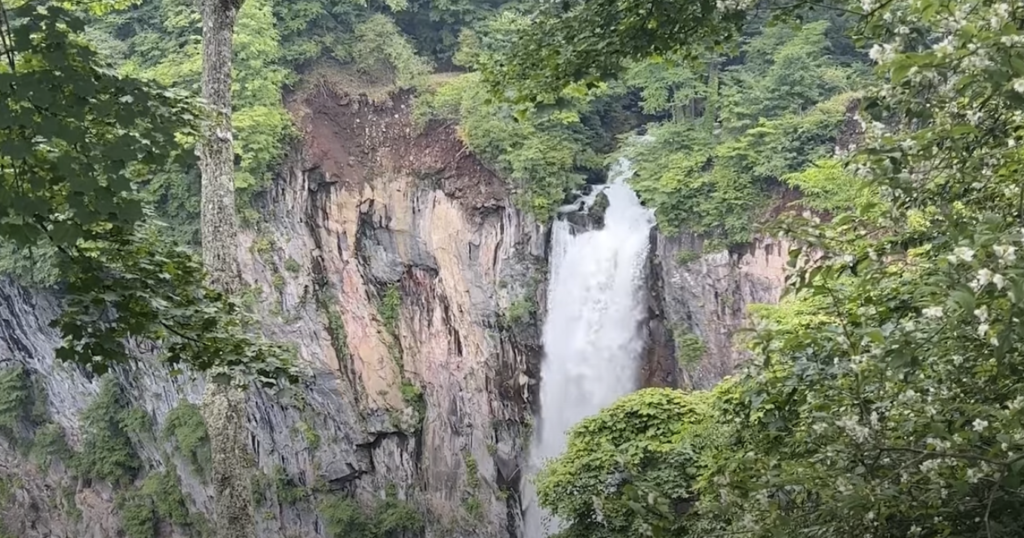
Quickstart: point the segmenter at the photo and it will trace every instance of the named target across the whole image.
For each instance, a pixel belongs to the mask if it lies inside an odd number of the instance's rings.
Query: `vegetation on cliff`
[[[757,311],[761,325],[748,341],[753,357],[746,370],[711,393],[684,394],[665,389],[635,393],[572,430],[569,450],[541,475],[541,501],[569,524],[562,536],[918,536],[1011,537],[1023,526],[1024,410],[1020,316],[1024,314],[1024,230],[1021,139],[1024,127],[1024,7],[1017,2],[929,0],[816,4],[705,0],[661,3],[578,0],[504,12],[502,3],[345,2],[249,0],[238,17],[234,133],[239,147],[231,184],[252,197],[267,187],[293,133],[280,94],[301,89],[310,76],[348,90],[418,88],[421,119],[456,121],[465,144],[509,179],[523,207],[546,218],[603,163],[613,135],[642,121],[654,122],[622,149],[636,166],[635,187],[667,230],[691,229],[721,247],[748,240],[773,189],[785,184],[804,193],[803,206],[828,216],[785,214],[777,227],[794,242],[791,294],[782,304]],[[199,30],[193,5],[176,0],[138,3],[92,3],[88,20],[58,4],[32,1],[10,9],[0,60],[0,163],[3,269],[31,272],[50,283],[59,269],[67,307],[57,323],[66,340],[58,355],[100,373],[131,360],[124,342],[138,338],[164,342],[168,365],[222,372],[232,379],[271,385],[292,374],[287,354],[250,337],[237,300],[205,284],[202,265],[185,245],[196,242],[197,164],[188,156],[202,111],[187,95],[162,88],[168,84],[194,93],[199,77]],[[151,474],[132,490],[144,468],[132,442],[149,418],[126,404],[118,386],[106,383],[83,418],[83,452],[69,455],[56,426],[33,419],[37,392],[20,368],[0,371],[0,434],[48,460],[62,456],[80,476],[118,484],[130,534],[148,537],[160,520],[186,524],[172,473]],[[376,537],[421,530],[416,511],[390,498],[370,511],[344,499],[325,506],[331,533],[352,533],[383,513]],[[169,427],[179,448],[201,469],[206,432],[191,409],[182,408]],[[857,147],[833,154],[855,96],[859,104]],[[473,69],[441,84],[427,76],[432,64]],[[172,242],[156,218],[189,224]],[[853,34],[876,66],[872,77],[846,33]],[[385,300],[383,315],[393,333],[398,303]],[[119,66],[109,70],[86,40]]]
[[[877,65],[859,112],[864,131],[857,147],[815,171],[782,176],[813,193],[808,207],[833,213],[827,223],[811,215],[784,215],[776,229],[794,241],[790,295],[780,306],[760,309],[761,325],[748,342],[753,357],[743,372],[711,393],[681,394],[667,389],[630,396],[577,427],[570,436],[570,450],[545,470],[539,491],[591,491],[588,498],[549,495],[542,500],[569,523],[560,536],[702,536],[717,535],[823,537],[1007,537],[1019,535],[1024,504],[1024,403],[1020,382],[1024,364],[1019,319],[1024,298],[1024,265],[1016,253],[1024,241],[1020,146],[1024,117],[1017,111],[1024,102],[1024,6],[1016,2],[866,2],[836,5],[854,17],[852,30]],[[695,13],[680,21],[683,10],[657,13],[646,33],[631,32],[634,19],[622,13],[645,13],[645,5],[597,0],[568,4],[566,11],[539,17],[511,50],[518,52],[493,78],[508,81],[529,69],[550,88],[596,73],[623,73],[621,60],[673,52],[698,61],[709,49],[702,45],[739,36],[745,22],[759,13],[747,2],[688,2]],[[619,36],[597,56],[585,47],[590,35]],[[786,3],[773,16],[807,15],[803,5]],[[698,26],[687,35],[700,39],[679,42],[679,23]],[[621,434],[637,431],[663,431],[652,438]],[[679,415],[669,414],[660,404],[672,398]],[[592,26],[592,34],[576,36],[584,21]],[[668,450],[651,449],[675,437]]]

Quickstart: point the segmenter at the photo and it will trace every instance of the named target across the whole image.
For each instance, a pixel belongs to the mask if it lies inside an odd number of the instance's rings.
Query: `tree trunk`
[[[197,147],[202,177],[201,229],[203,258],[212,285],[228,293],[238,292],[242,286],[237,247],[238,223],[235,206],[231,117],[232,42],[234,25],[243,0],[201,0],[203,33],[202,95],[214,116],[205,127]],[[252,457],[248,447],[247,419],[245,409],[245,395],[241,390],[215,383],[209,378],[204,398],[203,413],[208,427],[212,456],[212,477],[215,499],[215,526],[217,538],[253,538],[255,532],[250,499],[249,479],[251,475]]]

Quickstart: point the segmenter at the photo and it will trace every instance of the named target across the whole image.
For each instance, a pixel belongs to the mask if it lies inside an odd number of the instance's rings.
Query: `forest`
[[[536,482],[541,504],[564,523],[560,538],[691,537],[1017,537],[1024,524],[1024,336],[1024,261],[1015,254],[1024,242],[1024,3],[1013,0],[710,1],[566,0],[562,2],[459,0],[244,0],[234,25],[226,112],[207,98],[202,9],[213,0],[0,0],[0,272],[27,286],[61,291],[59,358],[98,375],[130,363],[129,339],[161,343],[166,367],[204,372],[223,387],[260,386],[283,392],[303,374],[290,347],[256,335],[238,287],[210,253],[222,239],[208,235],[205,190],[217,138],[227,140],[231,223],[261,227],[260,203],[301,138],[288,105],[322,90],[379,102],[410,95],[417,127],[451,122],[464,146],[502,178],[522,212],[544,224],[623,156],[635,169],[630,185],[656,216],[659,232],[699,234],[705,252],[735,249],[760,236],[785,237],[791,244],[786,292],[779,304],[752,309],[753,326],[738,342],[750,356],[741,369],[708,392],[650,388],[629,395],[570,430],[567,452],[547,464]],[[41,458],[64,458],[78,475],[128,487],[139,469],[126,433],[141,422],[108,386],[85,421],[92,432],[80,453],[39,432],[23,449]],[[157,520],[206,528],[190,516],[171,475],[153,474],[120,496],[130,538],[152,538]],[[323,508],[334,536],[413,536],[424,527],[415,510],[388,497],[370,513],[339,500]],[[223,466],[229,445],[189,407],[167,433],[219,487],[240,475]],[[0,435],[19,439],[19,417],[33,413],[29,391],[16,371],[0,371]],[[214,536],[234,535],[216,520]]]

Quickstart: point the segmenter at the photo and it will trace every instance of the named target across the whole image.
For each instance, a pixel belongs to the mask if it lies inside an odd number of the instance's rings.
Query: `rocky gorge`
[[[321,501],[332,496],[354,497],[368,504],[393,499],[411,504],[422,517],[426,537],[523,537],[522,494],[531,431],[539,408],[540,364],[545,360],[540,333],[547,306],[549,227],[515,208],[507,184],[460,143],[455,125],[434,121],[421,128],[412,119],[410,97],[402,93],[377,104],[360,97],[323,94],[289,104],[302,138],[260,204],[261,222],[244,233],[239,249],[254,314],[267,337],[292,344],[309,374],[302,385],[281,396],[253,389],[248,396],[248,430],[259,477],[253,481],[258,536],[314,537],[327,535]],[[667,236],[653,230],[646,266],[646,338],[638,385],[710,388],[742,360],[733,336],[745,323],[748,304],[777,302],[782,289],[787,246],[767,237],[728,251],[702,253],[702,238],[691,234]],[[12,428],[25,437],[39,437],[42,422],[55,424],[72,450],[83,450],[82,416],[103,388],[103,382],[53,358],[60,336],[47,324],[58,312],[54,291],[29,290],[5,279],[0,285],[0,368],[23,371],[35,414],[46,419],[20,422]],[[66,460],[41,463],[11,440],[0,436],[0,513],[6,531],[17,537],[116,537],[124,526],[115,485],[77,477]],[[128,432],[141,464],[140,476],[171,471],[195,519],[160,523],[158,536],[195,536],[212,509],[211,490],[169,426],[187,405],[200,403],[203,385],[186,374],[174,377],[145,358],[151,350],[140,344],[138,363],[115,373],[123,407],[142,411],[147,427]],[[679,347],[693,355],[681,360]]]

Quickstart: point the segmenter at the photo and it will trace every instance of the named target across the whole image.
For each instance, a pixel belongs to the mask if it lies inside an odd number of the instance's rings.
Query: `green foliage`
[[[850,173],[841,162],[834,159],[827,159],[815,163],[811,166],[799,172],[782,176],[783,181],[799,190],[803,196],[800,202],[803,206],[830,214],[838,214],[864,208],[877,218],[882,216],[881,198],[876,187]]]
[[[177,473],[169,469],[162,472],[155,472],[148,475],[141,485],[139,492],[150,499],[155,513],[161,520],[181,526],[190,524],[191,520],[186,499],[181,489]]]
[[[50,245],[47,240],[40,239],[35,246],[24,248],[15,243],[4,240],[0,242],[0,275],[12,276],[18,283],[36,288],[45,288],[53,285],[58,281],[59,273],[56,265],[58,258],[58,251]]]
[[[467,452],[462,455],[466,469],[467,485],[471,491],[475,491],[480,487],[479,467],[475,458],[472,454]]]
[[[305,500],[309,497],[311,492],[293,479],[282,466],[278,465],[274,469],[270,477],[278,502],[284,505],[295,505]]]
[[[380,501],[370,506],[362,506],[354,499],[336,496],[329,498],[320,504],[320,514],[325,520],[328,536],[335,538],[397,538],[422,531],[424,527],[422,516],[410,505],[389,495],[386,499]]]
[[[282,380],[295,380],[294,357],[284,346],[267,342],[250,334],[250,319],[245,314],[240,300],[207,286],[201,261],[188,249],[167,244],[154,227],[147,227],[105,243],[80,244],[74,272],[66,274],[64,311],[57,321],[64,334],[71,336],[57,352],[58,359],[79,363],[98,373],[105,373],[111,365],[129,363],[132,359],[124,344],[131,337],[143,337],[164,343],[161,357],[176,374],[180,366],[186,364],[199,371],[211,371],[215,382],[255,383],[268,387],[277,387]]]
[[[117,495],[116,504],[121,520],[121,528],[127,538],[155,538],[157,534],[157,520],[151,499],[133,492],[128,492]]]
[[[639,2],[595,1],[545,5],[539,8],[539,13],[509,38],[504,61],[484,64],[483,72],[490,87],[503,94],[512,93],[519,102],[555,102],[560,98],[565,87],[581,81],[591,86],[599,85],[611,75],[622,71],[624,60],[644,58],[649,55],[666,56],[680,51],[680,36],[686,35],[687,52],[717,49],[737,33],[744,17],[741,13],[717,9],[714,1],[670,2],[653,7]],[[644,13],[643,17],[622,17],[623,12]]]
[[[379,301],[378,308],[378,314],[385,329],[392,338],[397,340],[398,336],[400,310],[401,308],[401,296],[400,291],[397,285],[392,284],[385,289]]]
[[[480,499],[474,496],[463,501],[463,509],[471,521],[478,521],[482,518],[483,512],[483,508]]]
[[[95,55],[75,34],[83,29],[82,21],[67,11],[52,4],[32,0],[10,10],[11,19],[19,22],[11,28],[0,28],[11,41],[0,68],[0,148],[0,180],[2,184],[3,237],[21,247],[37,246],[42,238],[55,248],[71,249],[81,240],[102,239],[107,228],[97,223],[106,223],[118,229],[129,228],[143,219],[143,205],[138,198],[130,195],[133,183],[166,165],[173,158],[185,157],[175,136],[189,132],[195,116],[191,105],[178,96],[111,73],[100,64]]]
[[[709,393],[685,393],[672,389],[644,389],[619,400],[596,415],[583,420],[569,432],[568,445],[564,454],[547,465],[537,477],[537,490],[540,501],[554,515],[570,523],[560,536],[571,537],[615,537],[640,535],[652,519],[636,515],[632,506],[634,494],[641,481],[663,485],[663,501],[670,505],[694,502],[694,486],[704,465],[700,451],[713,447],[726,428],[714,424]]]
[[[506,309],[504,313],[504,321],[508,324],[512,326],[520,325],[529,321],[535,316],[538,307],[531,297],[521,297],[512,301]]]
[[[68,462],[73,462],[73,453],[68,445],[63,428],[58,423],[48,422],[37,429],[35,433],[30,451],[30,456],[41,468],[48,468],[52,461],[57,460]]]
[[[472,73],[457,77],[440,87],[434,94],[421,98],[417,104],[420,118],[458,120],[458,135],[473,153],[495,166],[508,180],[516,193],[517,204],[544,221],[550,218],[567,193],[583,184],[586,169],[595,168],[600,164],[594,151],[588,146],[597,136],[584,122],[585,103],[580,102],[575,109],[554,114],[531,113],[517,120],[511,107],[490,100],[478,74]]]
[[[63,428],[58,424],[51,422],[47,408],[47,399],[42,387],[34,384],[26,368],[19,364],[0,368],[0,433],[45,470],[54,459],[70,462],[72,453],[67,444]]]
[[[673,332],[676,351],[676,359],[680,366],[685,368],[692,367],[700,363],[706,351],[706,347],[703,341],[695,334],[688,329],[681,327],[677,327]]]
[[[199,407],[196,404],[183,400],[168,413],[163,429],[163,437],[174,442],[178,450],[189,462],[196,473],[201,477],[208,477],[212,467],[211,445],[206,424]]]
[[[264,506],[270,500],[269,493],[273,487],[273,479],[261,470],[254,473],[250,481],[250,499],[254,508],[258,508]]]
[[[116,498],[116,505],[121,519],[122,529],[127,538],[157,538],[159,526],[162,522],[171,523],[181,527],[187,527],[193,523],[193,519],[190,515],[186,499],[181,490],[177,474],[171,469],[161,472],[155,472],[148,475],[139,488],[120,492]]]
[[[12,476],[8,476],[6,475],[0,475],[0,507],[6,507],[12,498],[16,490],[22,488],[22,482],[20,478]]]
[[[381,83],[401,89],[422,86],[433,68],[428,63],[421,59],[393,21],[385,15],[374,14],[355,28],[351,53],[357,70],[366,78],[377,83]]]
[[[272,11],[272,0],[245,1],[238,15],[233,41],[235,83],[233,87],[233,127],[235,131],[235,150],[241,159],[235,178],[242,198],[268,186],[274,169],[283,155],[286,141],[292,133],[292,124],[279,95],[288,73],[278,63],[282,55],[280,40]],[[201,70],[201,29],[199,11],[185,0],[146,1],[133,9],[92,21],[95,31],[113,37],[121,51],[121,71],[127,75],[198,93]],[[166,202],[177,202],[182,196],[193,197],[198,195],[198,190],[181,188],[181,183],[187,181],[185,170],[178,169],[161,178],[153,185]],[[195,218],[190,202],[188,211],[174,214],[181,219]]]
[[[152,420],[148,413],[143,409],[136,407],[131,407],[126,409],[121,418],[121,425],[126,432],[138,436],[147,435],[152,432]]]
[[[316,450],[320,445],[321,439],[320,435],[313,426],[304,421],[300,421],[297,425],[298,430],[301,434],[310,450]]]
[[[459,136],[471,151],[498,171],[512,187],[518,205],[543,220],[549,219],[567,194],[581,186],[588,172],[604,168],[597,150],[607,143],[609,127],[604,124],[621,100],[622,88],[602,86],[587,92],[577,88],[563,92],[566,105],[556,111],[543,106],[518,108],[493,98],[480,73],[469,73],[451,79],[418,100],[415,113],[421,124],[431,119],[457,120]],[[507,62],[509,40],[532,25],[529,17],[510,11],[506,11],[462,34],[456,60],[463,65],[486,71],[492,64]]]
[[[642,104],[649,112],[671,112],[672,120],[649,128],[647,137],[631,140],[622,153],[631,158],[636,172],[632,185],[645,203],[656,208],[660,228],[672,231],[683,228],[707,237],[712,248],[748,242],[773,187],[786,176],[793,176],[792,186],[800,183],[799,171],[817,160],[830,156],[851,95],[844,94],[858,79],[858,69],[842,65],[830,55],[826,21],[816,21],[797,30],[785,25],[768,28],[748,41],[736,58],[708,58],[699,70],[664,61],[637,62],[623,77],[626,83],[641,90]]]
[[[14,26],[0,28],[9,45],[0,62],[0,214],[0,243],[28,251],[27,246],[56,256],[55,266],[63,280],[64,310],[54,323],[65,337],[57,356],[62,360],[76,362],[102,375],[112,365],[131,361],[124,344],[129,338],[164,342],[167,360],[173,368],[185,362],[198,371],[217,370],[217,379],[275,384],[292,372],[275,348],[255,342],[244,329],[233,301],[207,287],[201,263],[191,253],[172,247],[153,227],[146,207],[153,197],[141,192],[151,176],[188,165],[192,158],[181,142],[195,135],[196,105],[177,94],[112,72],[80,38],[85,26],[80,18],[53,4],[32,0],[9,10]]]
[[[349,351],[347,341],[347,334],[344,324],[337,306],[331,300],[327,291],[321,291],[317,293],[317,305],[327,320],[327,330],[330,337],[332,346],[339,362],[344,364],[349,357]]]
[[[675,259],[677,264],[684,265],[694,262],[700,259],[703,254],[699,251],[685,248],[678,251]]]
[[[0,368],[0,434],[12,441],[17,441],[21,429],[25,426],[24,422],[29,416],[32,403],[31,387],[26,369],[21,364]]]
[[[131,483],[141,468],[142,463],[124,426],[125,419],[129,414],[129,404],[119,384],[115,378],[108,376],[101,381],[100,390],[96,397],[84,411],[81,417],[83,435],[81,451],[72,459],[72,466],[78,474],[88,478],[102,480],[114,485],[122,485]]]
[[[407,380],[403,380],[400,390],[404,401],[409,407],[413,408],[416,413],[416,422],[421,425],[426,416],[426,401],[422,390],[417,386]]]
[[[325,519],[328,536],[339,538],[361,538],[373,536],[367,517],[363,509],[355,499],[344,497],[332,497],[321,503],[319,508],[321,516]]]

